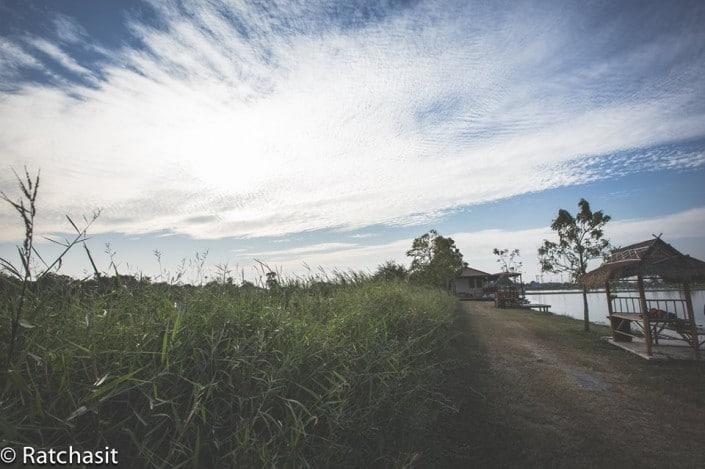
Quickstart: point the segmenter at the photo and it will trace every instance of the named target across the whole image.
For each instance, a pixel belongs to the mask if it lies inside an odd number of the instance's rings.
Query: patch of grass
[[[26,327],[2,386],[0,401],[1,444],[56,448],[70,445],[82,449],[118,448],[121,465],[154,467],[315,466],[405,465],[416,458],[418,436],[445,404],[436,382],[446,356],[455,300],[443,292],[392,281],[376,281],[360,278],[354,281],[284,285],[269,290],[225,285],[194,287],[146,283],[102,289],[88,283],[68,283],[38,288],[25,307]],[[0,314],[10,315],[13,284],[4,280]]]

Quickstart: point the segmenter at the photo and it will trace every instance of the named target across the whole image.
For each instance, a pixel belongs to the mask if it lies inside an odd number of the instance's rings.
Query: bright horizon
[[[0,7],[0,189],[13,196],[17,191],[10,168],[42,169],[38,226],[43,234],[70,232],[64,213],[75,217],[103,209],[89,244],[103,270],[108,266],[105,243],[115,250],[123,273],[143,272],[152,277],[158,268],[152,251],[161,250],[166,267],[173,271],[181,259],[209,249],[208,266],[224,262],[243,267],[251,279],[256,258],[291,275],[306,273],[305,263],[314,269],[371,270],[389,258],[403,262],[412,239],[433,228],[455,239],[470,266],[490,272],[499,270],[491,251],[493,247],[521,249],[526,281],[539,274],[535,253],[559,207],[575,212],[582,196],[614,218],[605,231],[615,245],[631,244],[658,235],[686,254],[705,259],[705,30],[705,5],[687,2],[591,3],[418,2],[372,6],[360,1],[347,6],[305,1],[265,7],[239,2],[217,1],[186,3],[135,1],[115,3],[81,2],[4,2]],[[0,206],[0,256],[13,257],[21,227],[8,206]],[[78,250],[69,257],[62,272],[77,275],[90,269],[84,254]]]

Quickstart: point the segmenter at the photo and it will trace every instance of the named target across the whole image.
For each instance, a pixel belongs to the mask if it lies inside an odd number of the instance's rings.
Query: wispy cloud
[[[3,81],[10,81],[17,77],[20,70],[24,68],[42,68],[40,61],[24,50],[23,47],[5,38],[0,37],[0,77]],[[0,85],[2,87],[7,85]]]
[[[278,235],[324,228],[353,229],[379,223],[427,223],[452,208],[634,171],[666,167],[691,167],[705,164],[702,143],[685,152],[671,144],[705,138],[705,61],[701,47],[705,33],[688,18],[703,16],[702,8],[668,18],[651,37],[640,37],[641,17],[616,19],[595,6],[590,13],[568,6],[561,11],[513,5],[423,3],[407,9],[352,10],[348,21],[331,21],[329,7],[304,3],[270,8],[216,1],[179,6],[171,2],[153,2],[156,21],[132,17],[128,24],[135,46],[125,46],[94,64],[83,63],[73,48],[85,32],[69,18],[61,17],[55,24],[60,43],[42,37],[29,37],[23,42],[1,41],[2,79],[16,86],[0,95],[0,147],[5,165],[42,167],[46,231],[59,229],[63,212],[84,212],[91,207],[104,207],[104,216],[95,229],[138,234],[163,229],[200,238]],[[60,86],[16,81],[20,70],[29,67],[66,75]],[[71,78],[71,73],[91,80],[90,86]],[[594,15],[598,26],[590,26],[584,16]],[[11,183],[2,177],[0,189]]]
[[[300,247],[276,250],[253,252],[246,252],[246,255],[255,258],[264,258],[274,262],[294,258],[300,259],[302,256],[330,252],[337,252],[341,250],[346,250],[357,247],[358,245],[351,243],[332,242],[334,243],[321,243]]]
[[[28,41],[31,46],[41,53],[46,55],[51,60],[62,67],[66,70],[82,76],[91,77],[92,75],[91,71],[77,63],[69,54],[56,45],[44,39],[34,38]]]
[[[68,43],[76,43],[84,41],[88,38],[88,33],[83,27],[70,17],[58,14],[53,18],[53,23],[57,37],[62,41]]]

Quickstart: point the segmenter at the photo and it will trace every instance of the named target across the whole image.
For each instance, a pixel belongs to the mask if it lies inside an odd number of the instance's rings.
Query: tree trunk
[[[587,296],[587,289],[584,285],[583,287],[582,294],[583,298],[584,314],[584,329],[586,332],[589,331],[589,312]]]

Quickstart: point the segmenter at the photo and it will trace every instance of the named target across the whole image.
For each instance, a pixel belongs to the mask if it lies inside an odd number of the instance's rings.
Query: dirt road
[[[590,333],[583,332],[581,321],[542,313],[495,309],[491,303],[465,302],[459,326],[457,365],[449,370],[448,388],[460,412],[448,415],[440,422],[434,456],[426,461],[430,467],[441,463],[446,466],[531,467],[705,467],[705,365],[693,363],[661,363],[647,362],[602,341],[600,337],[608,334],[608,328],[595,326]]]

